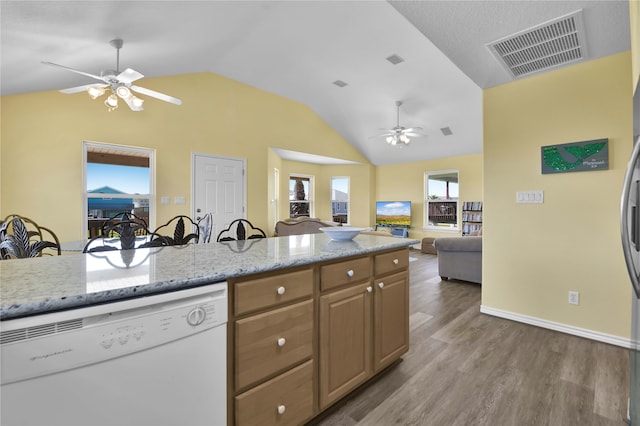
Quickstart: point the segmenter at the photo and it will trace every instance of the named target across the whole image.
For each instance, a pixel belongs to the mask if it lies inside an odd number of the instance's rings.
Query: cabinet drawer
[[[234,304],[234,311],[235,315],[240,315],[254,311],[274,306],[300,298],[312,295],[313,289],[313,270],[309,269],[240,282],[235,283]]]
[[[409,267],[409,256],[408,249],[404,249],[377,255],[374,258],[375,275],[377,276],[383,274],[403,270]]]
[[[369,278],[371,272],[369,257],[355,259],[328,265],[321,266],[321,290],[325,290],[346,284],[358,282]]]
[[[296,363],[312,356],[313,344],[313,304],[311,299],[300,303],[253,316],[235,322],[235,363],[235,381],[236,391],[249,386]]]
[[[270,380],[240,395],[235,398],[235,417],[237,425],[258,425],[262,426],[273,425],[298,425],[302,423],[313,415],[313,363],[311,360]]]

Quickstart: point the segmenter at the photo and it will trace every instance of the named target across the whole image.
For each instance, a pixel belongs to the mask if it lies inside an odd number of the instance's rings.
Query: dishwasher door
[[[196,288],[87,308],[2,322],[0,409],[0,424],[7,425],[226,425],[226,351],[227,283],[217,283]]]

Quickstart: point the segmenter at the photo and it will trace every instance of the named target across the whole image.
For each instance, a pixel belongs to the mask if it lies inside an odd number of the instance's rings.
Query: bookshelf
[[[482,228],[483,220],[483,203],[480,201],[468,201],[463,203],[462,210],[462,235],[464,236],[469,234],[472,232],[480,230]]]

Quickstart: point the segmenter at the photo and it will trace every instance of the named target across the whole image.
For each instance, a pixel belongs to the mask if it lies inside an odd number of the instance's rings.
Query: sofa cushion
[[[450,237],[436,238],[434,242],[434,246],[438,252],[443,251],[452,251],[475,252],[482,252],[482,236],[466,236],[464,237]]]

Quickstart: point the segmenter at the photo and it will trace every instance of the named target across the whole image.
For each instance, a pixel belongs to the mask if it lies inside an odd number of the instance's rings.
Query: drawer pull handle
[[[398,259],[393,259],[393,263],[394,265],[398,265],[399,261]]]
[[[380,289],[384,288],[384,284],[383,282],[379,282],[378,285]]]
[[[371,293],[373,289],[372,288],[371,286],[368,286],[366,289],[367,292],[370,293]]]
[[[349,270],[348,269],[347,274],[349,277],[353,277],[354,276],[354,272],[353,270]]]
[[[285,405],[282,404],[277,407],[278,414],[280,414],[281,415],[285,413],[286,409]]]
[[[279,338],[277,341],[277,343],[279,347],[283,347],[285,345],[286,341],[286,339],[284,338]]]
[[[285,287],[281,286],[279,288],[278,286],[277,293],[279,295],[284,295],[286,290]]]

